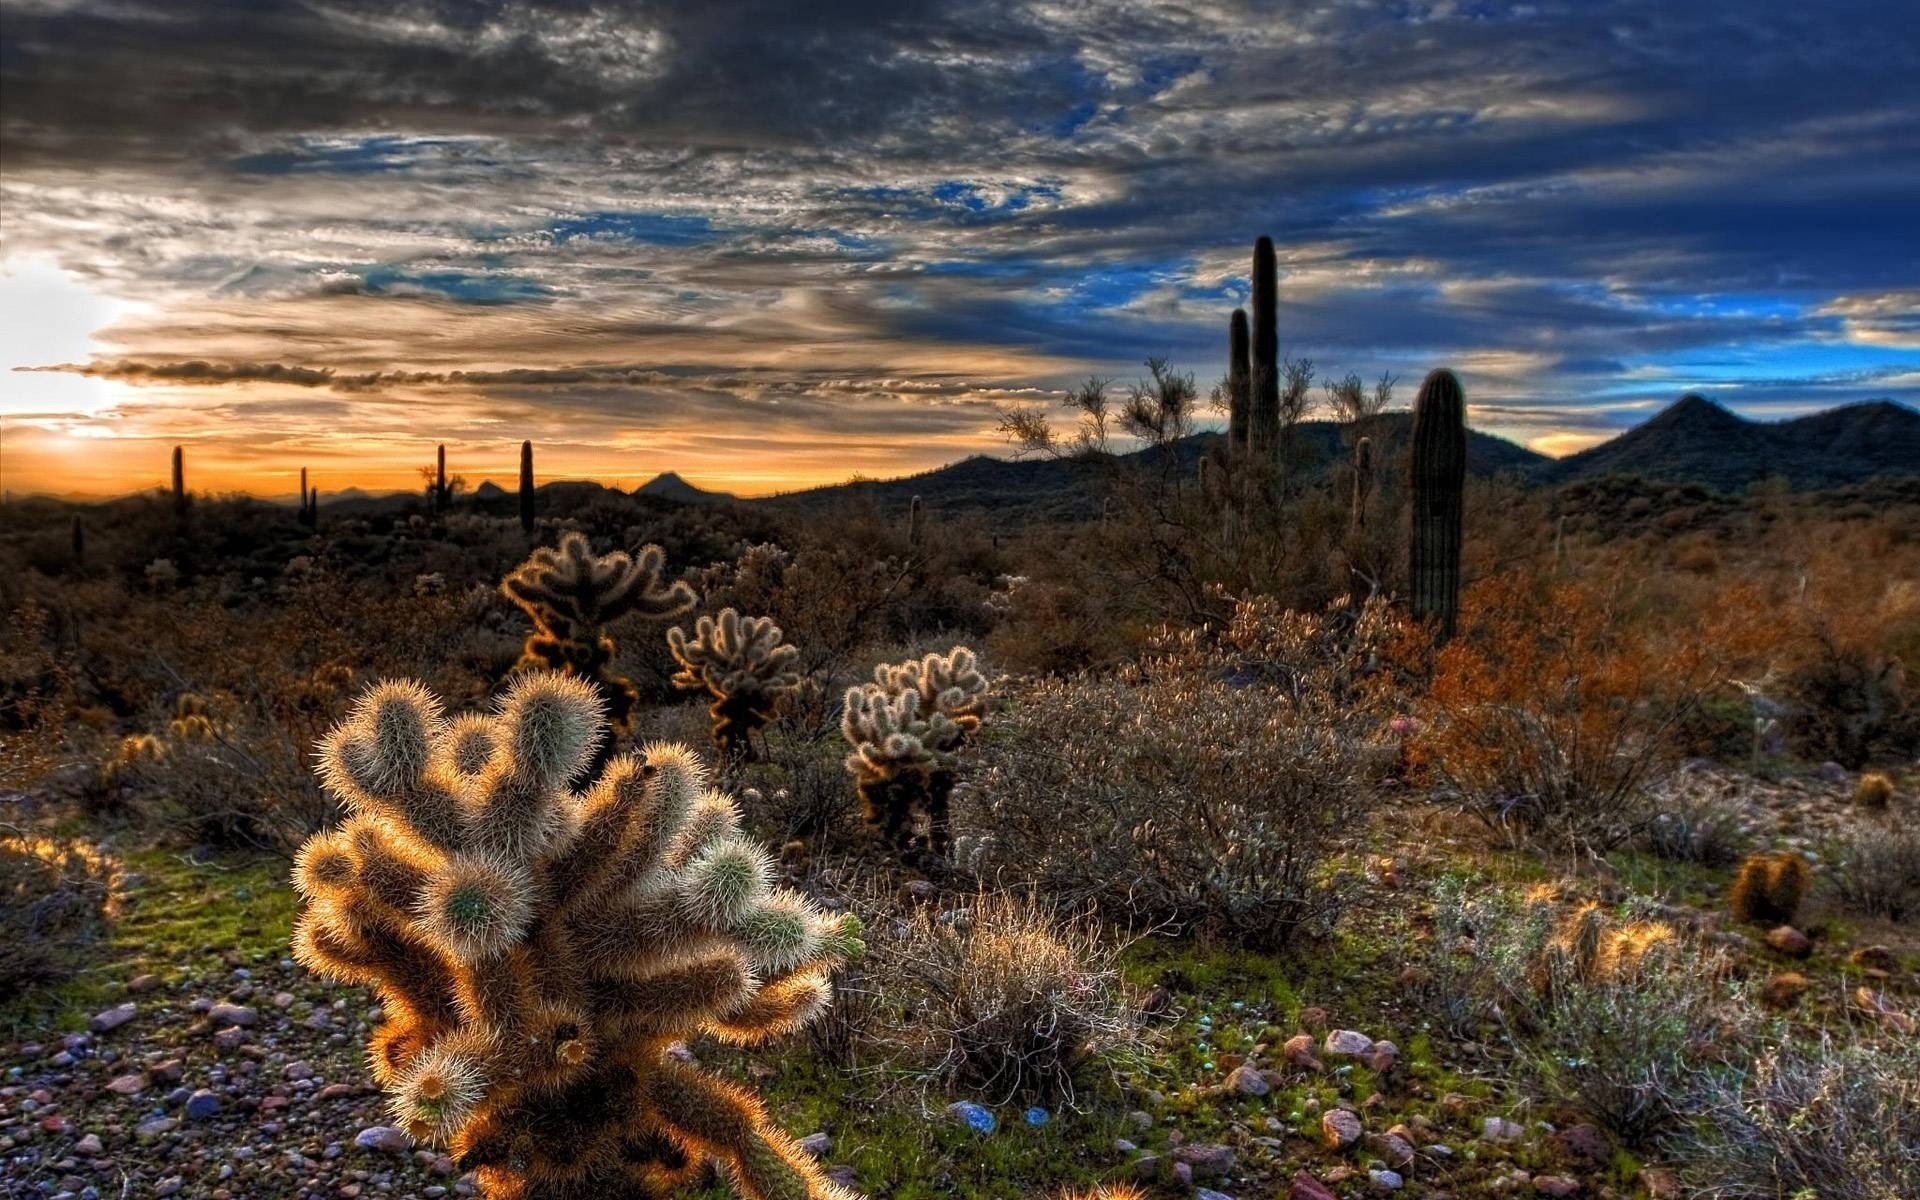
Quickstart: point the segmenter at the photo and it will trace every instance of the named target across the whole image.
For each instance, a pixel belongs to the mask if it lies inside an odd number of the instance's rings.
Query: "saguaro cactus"
[[[909,507],[907,533],[909,547],[916,550],[919,546],[923,537],[924,527],[923,504],[920,496],[914,495],[911,499]]]
[[[1443,641],[1453,636],[1457,626],[1466,458],[1465,402],[1461,386],[1452,371],[1440,367],[1429,373],[1419,391],[1414,414],[1410,460],[1411,525],[1409,551],[1409,575],[1412,610],[1416,619],[1435,624],[1436,636]]]
[[[988,712],[988,685],[970,648],[956,647],[947,655],[929,654],[922,659],[876,667],[874,681],[847,690],[841,731],[853,749],[844,763],[856,782],[865,821],[888,845],[901,852],[925,849],[944,856],[948,841],[948,816],[958,754]],[[913,826],[924,816],[929,830],[924,840],[915,835]]]
[[[1227,382],[1229,414],[1228,449],[1234,463],[1244,459],[1248,451],[1249,417],[1251,398],[1251,366],[1248,318],[1244,309],[1236,308],[1231,315],[1229,323],[1229,352]]]
[[[446,449],[443,443],[437,446],[436,465],[436,476],[433,499],[434,512],[444,512],[449,499],[446,471]]]
[[[531,440],[524,441],[521,450],[519,486],[519,517],[523,531],[530,535],[533,530],[535,518],[535,498],[533,464],[533,449]]]
[[[1277,266],[1274,246],[1270,237],[1262,236],[1256,242],[1253,256],[1251,288],[1251,387],[1249,411],[1249,452],[1252,459],[1262,464],[1274,463],[1279,452],[1281,427],[1280,402],[1280,373],[1277,326]]]
[[[771,720],[780,701],[796,689],[803,678],[793,667],[798,648],[784,642],[782,630],[770,617],[743,617],[730,606],[716,617],[700,616],[691,641],[680,626],[668,630],[669,649],[682,668],[671,680],[676,687],[688,691],[705,691],[714,698],[710,710],[710,734],[724,759],[752,756],[751,733]]]
[[[1364,532],[1366,526],[1367,510],[1373,488],[1375,467],[1372,438],[1362,437],[1356,442],[1353,459],[1353,487],[1351,505],[1351,526],[1356,533]]]
[[[185,483],[183,446],[175,445],[172,454],[172,498],[176,513],[182,514],[186,512],[189,503]]]
[[[712,1161],[749,1200],[847,1200],[790,1137],[771,1123],[756,1095],[667,1052],[697,1035],[752,1046],[801,1028],[831,1005],[830,971],[861,950],[857,921],[824,916],[799,894],[770,887],[774,867],[765,851],[742,835],[732,800],[707,788],[706,769],[690,750],[670,744],[616,757],[574,791],[606,730],[597,695],[582,681],[549,672],[518,679],[493,714],[445,718],[439,700],[415,682],[375,687],[320,744],[322,784],[353,814],[340,829],[311,837],[296,857],[292,881],[305,903],[294,929],[295,956],[324,977],[375,988],[385,1017],[369,1039],[370,1067],[399,1125],[418,1141],[447,1146],[459,1169],[473,1171],[484,1196],[517,1200],[651,1200],[698,1179]]]
[[[604,627],[632,612],[654,620],[670,619],[689,610],[697,599],[686,582],[663,583],[664,553],[658,545],[643,546],[636,561],[623,551],[596,557],[584,533],[568,532],[557,547],[542,547],[502,580],[501,592],[531,617],[536,631],[526,640],[517,670],[561,670],[590,682],[600,694],[614,731],[624,736],[639,693],[632,681],[609,670],[617,646]]]

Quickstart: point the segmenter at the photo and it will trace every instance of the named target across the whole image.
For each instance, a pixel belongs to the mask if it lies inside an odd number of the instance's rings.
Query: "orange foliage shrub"
[[[1677,725],[1722,683],[1764,659],[1773,642],[1755,595],[1746,587],[1720,589],[1686,620],[1672,622],[1616,577],[1603,582],[1508,572],[1471,587],[1464,600],[1462,634],[1435,654],[1422,727],[1409,748],[1410,757],[1459,794],[1462,805],[1514,840],[1596,852],[1619,845],[1642,829],[1650,817],[1644,787],[1675,763]]]

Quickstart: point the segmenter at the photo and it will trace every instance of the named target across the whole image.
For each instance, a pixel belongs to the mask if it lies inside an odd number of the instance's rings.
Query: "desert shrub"
[[[37,838],[11,829],[0,829],[0,1003],[9,1002],[29,991],[58,982],[68,974],[72,950],[101,935],[112,914],[114,865],[110,860],[80,843]]]
[[[1728,894],[1729,908],[1735,919],[1748,924],[1769,925],[1792,924],[1804,899],[1811,879],[1810,868],[1804,856],[1791,852],[1753,854],[1743,861]]]
[[[1688,772],[1652,790],[1652,816],[1644,830],[1644,847],[1661,858],[1711,867],[1726,867],[1740,860],[1750,843],[1748,806],[1737,783],[1699,772]]]
[[[1116,662],[1126,647],[1125,632],[1104,610],[1096,594],[1084,586],[1017,576],[1006,578],[984,601],[999,618],[986,644],[995,661],[1016,673],[1063,674]]]
[[[1566,910],[1548,889],[1521,898],[1455,877],[1443,881],[1436,894],[1433,951],[1426,974],[1426,998],[1440,1020],[1462,1035],[1490,1025],[1508,1037],[1519,1068],[1551,1099],[1574,1106],[1635,1145],[1650,1145],[1687,1112],[1689,1079],[1714,1055],[1725,1031],[1741,1027],[1749,1012],[1730,987],[1725,957],[1696,939],[1642,914],[1615,917],[1591,904]]]
[[[987,749],[987,767],[969,791],[966,860],[979,872],[1035,882],[1055,897],[1098,902],[1113,918],[1198,932],[1257,947],[1276,948],[1301,931],[1327,928],[1339,911],[1341,896],[1331,872],[1333,857],[1354,839],[1362,814],[1365,777],[1382,752],[1374,740],[1384,725],[1374,647],[1396,627],[1382,605],[1362,613],[1289,614],[1261,601],[1248,601],[1221,638],[1196,634],[1168,640],[1150,660],[1118,675],[1036,681],[1019,692]]]
[[[945,1091],[983,1097],[993,1102],[1071,1103],[1092,1068],[1116,1066],[1138,1049],[1137,1008],[1116,967],[1116,950],[1089,916],[1063,917],[1033,896],[980,895],[964,907],[942,912],[931,906],[916,910],[894,938],[875,938],[866,979],[901,1015],[881,1037],[898,1062]]]
[[[1426,706],[1427,728],[1413,741],[1413,756],[1458,793],[1461,805],[1508,839],[1561,850],[1595,852],[1619,847],[1644,829],[1652,817],[1646,787],[1667,773],[1678,759],[1677,726],[1740,662],[1738,599],[1732,596],[1718,613],[1686,630],[1665,630],[1636,612],[1630,597],[1614,588],[1511,571],[1470,589],[1463,605],[1463,634],[1437,652]]]
[[[1834,894],[1851,911],[1898,922],[1920,914],[1920,832],[1908,826],[1892,827],[1864,827],[1825,849],[1822,857],[1829,865],[1829,877]]]
[[[1669,1141],[1668,1151],[1681,1165],[1695,1196],[1707,1200],[1772,1200],[1789,1197],[1817,1200],[1898,1200],[1920,1195],[1920,1042],[1911,1038],[1883,1045],[1840,1042],[1823,1035],[1816,1042],[1779,1044],[1745,1067],[1702,1075],[1694,1102],[1699,1118]]]

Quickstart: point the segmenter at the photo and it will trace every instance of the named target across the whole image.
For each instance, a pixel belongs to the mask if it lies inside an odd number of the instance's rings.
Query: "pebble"
[[[210,1007],[207,1014],[216,1025],[249,1028],[257,1024],[258,1015],[256,1010],[248,1006],[228,1003],[217,1003]]]
[[[831,1137],[824,1132],[816,1132],[799,1140],[799,1145],[801,1149],[815,1159],[824,1158],[831,1150]]]
[[[104,1146],[98,1134],[89,1133],[80,1139],[74,1146],[74,1153],[86,1157],[94,1157],[104,1152]]]
[[[1403,1177],[1396,1171],[1385,1169],[1374,1169],[1369,1171],[1369,1179],[1377,1190],[1390,1192],[1399,1190],[1404,1184]]]
[[[1369,1055],[1374,1046],[1373,1040],[1364,1034],[1351,1030],[1334,1030],[1329,1032],[1323,1045],[1324,1051],[1331,1055],[1357,1058]]]
[[[1512,1121],[1496,1116],[1488,1116],[1483,1122],[1481,1140],[1497,1143],[1505,1143],[1518,1140],[1524,1133],[1523,1127]]]
[[[355,1136],[354,1143],[360,1149],[382,1153],[397,1154],[405,1153],[413,1148],[413,1140],[402,1131],[392,1127],[376,1125],[363,1129]]]
[[[1298,1171],[1291,1180],[1287,1194],[1287,1200],[1337,1200],[1335,1194],[1311,1175],[1304,1171]]]
[[[1265,1097],[1271,1090],[1271,1086],[1258,1070],[1248,1065],[1242,1064],[1230,1072],[1225,1082],[1225,1087],[1229,1092],[1246,1097]]]
[[[1360,1118],[1355,1114],[1344,1109],[1334,1108],[1323,1114],[1320,1123],[1323,1142],[1331,1149],[1342,1149],[1356,1142],[1361,1136],[1363,1128]]]
[[[948,1106],[947,1113],[977,1132],[983,1134],[992,1134],[997,1128],[997,1119],[991,1111],[973,1101],[958,1101]]]
[[[192,1093],[186,1101],[185,1114],[190,1120],[203,1120],[218,1114],[223,1107],[223,1101],[218,1094],[208,1089],[202,1088]]]
[[[95,1033],[103,1033],[116,1029],[133,1018],[137,1011],[137,1005],[133,1002],[129,1001],[96,1014],[88,1022],[88,1030]]]

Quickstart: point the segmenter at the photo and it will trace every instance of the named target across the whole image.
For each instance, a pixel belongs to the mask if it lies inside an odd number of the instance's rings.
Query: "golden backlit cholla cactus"
[[[293,879],[306,904],[294,930],[297,957],[325,977],[376,988],[385,1016],[369,1041],[371,1068],[400,1125],[420,1141],[444,1144],[493,1200],[634,1200],[663,1196],[716,1163],[745,1198],[845,1198],[788,1135],[772,1125],[754,1094],[711,1076],[669,1049],[696,1036],[753,1045],[804,1027],[830,1005],[829,972],[860,950],[858,922],[824,916],[797,894],[773,887],[770,857],[740,833],[732,801],[707,788],[705,767],[690,750],[669,744],[618,756],[574,791],[607,728],[596,692],[579,678],[543,671],[518,678],[491,714],[446,718],[437,699],[414,682],[380,684],[321,743],[322,782],[353,814],[339,829],[312,837],[297,855]]]
[[[956,646],[948,655],[930,654],[919,660],[876,667],[874,681],[847,690],[841,731],[853,749],[844,762],[857,783],[865,820],[893,848],[904,851],[922,844],[940,856],[946,853],[949,806],[958,755],[989,709],[988,685],[970,648]],[[923,843],[914,833],[915,823],[924,816],[929,829]]]
[[[704,691],[712,696],[710,733],[719,752],[727,758],[752,756],[751,733],[771,720],[780,701],[798,687],[803,676],[793,667],[799,650],[785,642],[781,628],[769,617],[743,617],[729,606],[716,617],[700,616],[691,640],[679,626],[668,630],[669,648],[681,668],[671,680],[676,687],[689,691]]]
[[[501,591],[532,618],[536,632],[526,640],[518,668],[560,670],[590,681],[605,701],[606,715],[616,733],[624,734],[639,693],[632,681],[609,671],[616,647],[605,627],[632,612],[653,620],[666,620],[688,611],[696,599],[685,582],[663,582],[664,552],[656,545],[645,545],[636,559],[621,551],[597,557],[584,533],[567,532],[556,547],[541,547],[502,581]]]

